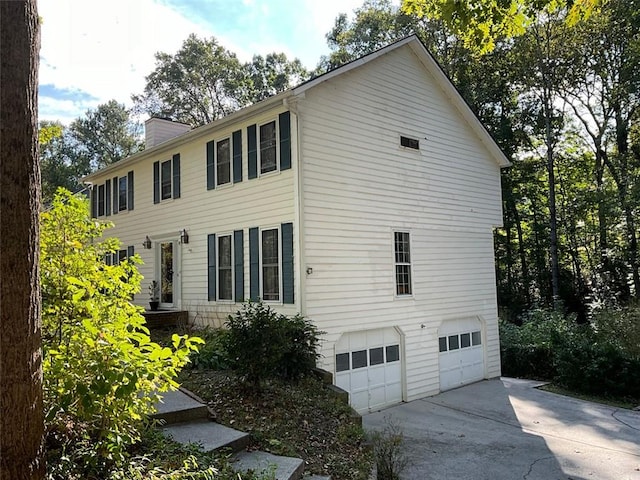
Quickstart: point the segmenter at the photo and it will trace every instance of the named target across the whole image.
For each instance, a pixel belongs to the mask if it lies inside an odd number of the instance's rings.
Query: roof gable
[[[327,81],[363,66],[382,56],[407,46],[413,51],[427,71],[432,75],[436,82],[480,140],[500,167],[507,167],[511,164],[491,135],[461,95],[435,59],[416,35],[411,35],[374,52],[308,81],[292,89],[293,95],[302,95],[307,91]]]

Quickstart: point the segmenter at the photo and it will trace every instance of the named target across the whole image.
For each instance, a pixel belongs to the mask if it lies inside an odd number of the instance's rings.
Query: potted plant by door
[[[159,306],[159,287],[158,282],[154,280],[149,286],[150,302],[149,300],[150,310],[153,311],[157,311]]]

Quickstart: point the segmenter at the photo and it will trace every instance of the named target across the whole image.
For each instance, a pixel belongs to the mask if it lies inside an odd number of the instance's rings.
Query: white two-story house
[[[116,223],[110,234],[122,240],[121,258],[136,252],[142,257],[143,291],[134,301],[147,305],[146,287],[153,279],[160,283],[161,308],[186,310],[194,323],[218,326],[247,299],[260,299],[284,314],[303,313],[324,332],[319,366],[333,373],[335,383],[350,393],[350,402],[360,413],[500,375],[499,347],[492,230],[501,224],[500,168],[510,163],[420,41],[412,36],[275,96],[197,129],[155,118],[147,122],[147,149],[87,177],[92,186],[92,215]]]

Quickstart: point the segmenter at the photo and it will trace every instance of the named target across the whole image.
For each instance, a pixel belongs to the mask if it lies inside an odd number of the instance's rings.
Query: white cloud
[[[43,20],[40,77],[40,85],[51,85],[59,90],[81,92],[85,94],[63,99],[41,95],[40,118],[50,120],[79,117],[88,109],[112,99],[130,105],[130,95],[143,92],[146,77],[155,67],[154,54],[159,51],[175,53],[189,34],[194,33],[202,37],[215,36],[224,47],[236,53],[241,61],[249,61],[255,53],[263,55],[273,52],[284,52],[289,58],[298,57],[307,68],[314,68],[322,55],[328,53],[325,35],[331,28],[337,15],[343,12],[351,15],[354,9],[362,4],[363,0],[300,0],[289,6],[287,0],[283,1],[284,7],[262,0],[241,0],[246,9],[238,16],[235,28],[208,12],[202,12],[198,18],[187,18],[185,13],[172,8],[158,0],[39,0],[39,13]]]
[[[165,6],[159,5],[150,0],[112,0],[108,1],[88,0],[40,0],[39,13],[43,19],[40,78],[40,83],[66,90],[79,90],[88,93],[97,100],[85,101],[81,112],[113,98],[129,105],[131,94],[141,92],[144,87],[144,76],[151,72],[155,65],[154,54],[158,51],[175,52],[190,33],[209,34],[204,29]],[[48,105],[45,100],[41,105],[41,118],[49,120]]]

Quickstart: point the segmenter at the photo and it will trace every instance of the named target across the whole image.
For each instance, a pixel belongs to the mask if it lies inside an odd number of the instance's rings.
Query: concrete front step
[[[300,480],[304,471],[304,461],[298,458],[278,456],[266,452],[258,451],[252,452],[241,452],[235,455],[233,462],[233,468],[239,472],[246,472],[251,470],[255,473],[265,473],[270,474],[273,472],[275,480]]]
[[[191,443],[200,445],[204,451],[209,452],[215,450],[228,449],[233,452],[238,452],[246,447],[250,441],[250,436],[247,434],[205,419],[199,419],[186,422],[169,425],[162,429],[164,434],[170,437],[175,441],[183,444],[187,444]]]
[[[165,424],[183,423],[192,420],[203,419],[207,419],[209,415],[208,409],[206,405],[198,401],[191,396],[180,390],[161,393],[162,399],[160,403],[156,404],[157,413],[152,416],[153,418],[163,420]]]

